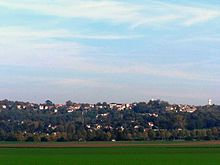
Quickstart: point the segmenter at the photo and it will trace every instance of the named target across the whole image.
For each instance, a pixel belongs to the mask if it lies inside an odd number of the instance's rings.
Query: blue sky
[[[147,101],[152,98],[158,98],[173,103],[206,104],[209,97],[218,105],[220,102],[219,88],[220,80],[220,33],[220,2],[216,0],[184,0],[180,1],[174,0],[129,0],[125,1],[115,0],[87,0],[83,1],[65,0],[0,0],[0,7],[0,93],[0,99],[25,100],[25,101],[42,102],[47,99],[60,103],[70,99],[76,102],[89,102],[94,103],[99,101],[120,102]]]

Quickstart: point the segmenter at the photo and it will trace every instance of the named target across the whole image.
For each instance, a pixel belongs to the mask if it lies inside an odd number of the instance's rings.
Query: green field
[[[219,145],[191,146],[168,146],[170,145],[162,146],[147,146],[127,146],[105,147],[80,147],[58,148],[0,148],[0,165],[19,165],[17,164],[26,165],[42,165],[46,164],[63,165],[67,164],[76,165],[136,165],[134,164],[141,165],[220,165],[220,149]]]

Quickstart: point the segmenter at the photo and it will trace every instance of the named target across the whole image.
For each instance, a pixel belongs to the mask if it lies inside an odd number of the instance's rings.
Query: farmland
[[[218,165],[220,162],[220,141],[215,141],[211,142],[177,142],[173,143],[169,142],[161,143],[163,142],[152,142],[154,143],[146,142],[119,142],[115,143],[107,142],[109,143],[100,142],[78,143],[0,143],[0,161],[1,165],[26,164],[38,164],[42,165],[47,164],[56,164],[61,165],[65,164],[84,165],[118,165],[116,164],[132,165],[136,164],[141,165],[169,165],[173,164],[180,165],[193,165],[197,164],[204,165]]]

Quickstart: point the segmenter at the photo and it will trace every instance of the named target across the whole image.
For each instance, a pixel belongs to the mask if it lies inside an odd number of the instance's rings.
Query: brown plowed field
[[[121,142],[123,143],[117,142],[113,143],[109,142],[103,143],[105,142],[85,142],[79,143],[73,142],[55,143],[0,143],[0,148],[56,148],[75,147],[115,147],[126,146],[130,147],[135,146],[147,146],[153,146],[151,147],[156,146],[172,147],[179,146],[202,146],[219,145],[220,147],[220,141],[201,141],[199,142],[178,142],[162,143],[158,142],[160,143],[151,142],[153,143],[147,142],[149,143],[127,142]]]

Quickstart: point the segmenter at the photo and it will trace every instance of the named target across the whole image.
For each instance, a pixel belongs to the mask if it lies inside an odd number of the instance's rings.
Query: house
[[[112,108],[116,107],[117,104],[115,103],[110,103],[109,105],[110,109],[114,109]]]
[[[179,105],[171,105],[166,107],[166,111],[178,111],[179,109]]]
[[[57,108],[60,108],[64,106],[64,104],[56,104],[55,107],[55,108],[59,109]]]
[[[123,110],[128,109],[132,109],[132,105],[127,103],[128,104],[111,103],[109,105],[110,109],[115,109],[120,111]]]
[[[22,109],[22,105],[17,105],[17,109],[21,110]]]
[[[89,128],[90,130],[91,126],[87,124],[86,127],[87,128]]]
[[[140,127],[136,125],[135,127],[134,125],[134,129],[138,129]]]
[[[108,130],[113,130],[113,127],[109,125],[106,125],[104,128]]]
[[[19,104],[17,104],[16,107],[18,110],[27,109],[25,108],[29,105],[30,106],[29,104],[21,103]]]
[[[2,105],[2,108],[5,109],[8,107],[6,105]]]
[[[117,104],[116,107],[118,111],[124,110],[126,108],[125,104]]]
[[[96,115],[96,119],[97,118],[101,116],[102,117],[106,117],[110,114],[108,113],[104,113]]]
[[[156,119],[159,115],[155,113],[149,113],[148,115],[151,117],[156,117]]]
[[[71,113],[75,111],[75,109],[70,107],[67,109],[68,114],[69,113]]]
[[[96,128],[96,129],[100,129],[102,126],[98,124],[95,124]]]
[[[105,117],[109,115],[109,113],[108,113],[99,114],[103,117]]]
[[[56,107],[57,106],[49,106],[45,104],[41,104],[37,107],[39,107],[39,110],[50,110]]]
[[[52,130],[55,130],[57,127],[58,126],[51,126]]]
[[[79,110],[81,108],[81,104],[75,104],[72,106],[74,110]]]
[[[96,105],[96,108],[101,109],[104,107],[101,105]]]
[[[125,104],[126,109],[130,109],[131,111],[132,107],[132,104],[126,103],[128,104]]]
[[[87,110],[88,110],[94,107],[94,106],[95,105],[91,104],[85,103],[87,104],[82,104],[81,107],[82,109]]]
[[[186,105],[180,104],[178,105],[171,105],[167,107],[166,108],[167,112],[168,111],[183,112],[192,113],[196,111],[197,109],[195,106],[191,105]]]
[[[81,105],[79,104],[75,104],[73,105],[68,107],[67,112],[69,112],[70,113],[80,109],[81,107]]]
[[[192,113],[196,111],[198,109],[194,106],[188,105],[181,105],[180,103],[179,107],[180,111],[179,109],[180,112],[185,112]]]
[[[155,123],[151,122],[146,123],[149,125],[147,126],[153,127],[155,125],[153,124]]]
[[[42,110],[44,110],[44,105],[39,105],[39,109]]]
[[[115,129],[119,130],[124,131],[125,128],[123,126],[121,126]]]

